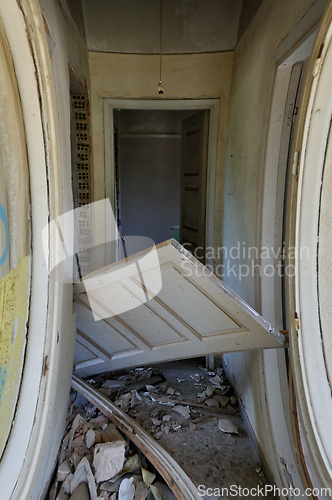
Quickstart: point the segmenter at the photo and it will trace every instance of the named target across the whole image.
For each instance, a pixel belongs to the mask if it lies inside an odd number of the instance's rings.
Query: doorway
[[[157,244],[174,237],[179,240],[181,201],[181,151],[182,123],[184,119],[196,113],[196,111],[152,110],[142,110],[120,109],[114,111],[114,125],[116,146],[115,151],[116,182],[118,195],[117,204],[118,223],[121,234],[134,236],[138,235],[150,238]]]
[[[214,193],[219,115],[219,99],[185,100],[120,100],[104,99],[105,137],[105,169],[106,195],[111,201],[115,217],[113,234],[116,234],[118,225],[121,235],[137,235],[149,237],[157,244],[173,237],[185,243],[189,250],[194,249],[188,236],[179,230],[181,225],[181,212],[183,218],[186,211],[199,210],[203,213],[202,224],[204,231],[204,246],[213,246],[214,221]],[[204,189],[205,194],[204,207],[199,207],[193,195],[198,186],[193,186],[184,194],[184,184],[181,180],[181,158],[183,150],[182,131],[182,122],[198,115],[201,110],[206,110],[208,133],[206,140],[207,147],[206,170]],[[106,255],[106,263],[117,261],[123,256],[122,245],[115,245],[111,254]],[[201,242],[193,242],[197,246],[201,246]],[[206,259],[205,264],[214,265]],[[194,170],[188,174],[194,176]],[[193,140],[194,146],[198,142]]]

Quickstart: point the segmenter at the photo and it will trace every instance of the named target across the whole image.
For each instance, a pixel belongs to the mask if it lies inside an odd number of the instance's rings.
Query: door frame
[[[113,131],[114,125],[113,110],[118,109],[164,110],[210,110],[209,127],[208,152],[207,173],[206,224],[206,247],[214,247],[215,193],[215,186],[217,155],[218,134],[219,128],[220,99],[169,99],[165,100],[155,99],[117,99],[103,98],[104,129],[105,167],[105,196],[111,200],[112,207],[116,207],[115,198],[115,176],[114,153],[114,138]],[[212,256],[206,260],[206,264],[212,269],[214,264]],[[117,229],[114,220],[114,226],[111,230],[116,240],[117,234]],[[117,245],[115,245],[115,259],[117,256]],[[116,220],[118,214],[114,213]]]

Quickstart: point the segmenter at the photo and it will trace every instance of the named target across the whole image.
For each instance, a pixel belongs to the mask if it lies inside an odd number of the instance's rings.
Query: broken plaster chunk
[[[91,427],[87,432],[85,436],[85,443],[87,448],[90,449],[95,444],[96,440],[95,432]]]
[[[214,386],[219,387],[222,382],[221,378],[217,375],[213,376],[215,377],[210,378],[210,383]]]
[[[141,467],[143,481],[147,488],[150,488],[151,484],[152,484],[156,477],[156,475],[142,467],[142,469]]]
[[[86,456],[80,462],[76,469],[75,473],[71,480],[70,484],[71,494],[72,494],[80,483],[84,482],[88,484],[90,495],[91,500],[97,500],[97,493],[95,481],[90,465],[90,463]]]
[[[145,500],[146,498],[148,489],[144,482],[140,481],[139,481],[136,486],[134,500]]]
[[[181,429],[183,427],[179,424],[174,424],[176,425],[172,425],[172,430],[175,432]]]
[[[71,474],[72,473],[68,474],[65,480],[62,485],[61,489],[63,489],[63,490],[66,495],[70,495],[71,491],[71,483],[74,476],[75,475]]]
[[[218,402],[219,400],[219,402],[222,407],[227,405],[230,399],[228,396],[216,395],[214,395],[214,397]]]
[[[171,417],[171,416],[167,414],[168,415],[164,415],[163,417],[163,421],[166,422],[170,421]]]
[[[167,390],[167,394],[172,395],[174,394],[175,390],[171,387],[170,386]]]
[[[150,392],[158,392],[158,388],[152,385],[147,384],[146,386],[146,390]]]
[[[219,401],[217,399],[213,398],[208,398],[205,402],[205,403],[207,406],[219,408]]]
[[[239,434],[239,429],[236,424],[232,421],[227,419],[220,419],[219,422],[219,428],[222,432],[226,433],[235,434]]]
[[[210,384],[206,387],[205,392],[205,393],[207,397],[211,397],[214,393],[215,392],[215,388]]]
[[[119,490],[119,500],[132,500],[134,499],[135,491],[134,478],[132,477],[130,478],[125,478],[121,483]]]
[[[102,384],[102,388],[106,389],[119,388],[125,386],[127,383],[127,381],[123,380],[116,380],[110,379],[112,380],[107,380]]]
[[[89,489],[87,483],[83,482],[81,482],[75,489],[69,500],[90,500],[90,496]]]
[[[131,473],[133,472],[141,466],[141,464],[139,456],[136,454],[135,454],[127,460],[123,467],[123,468],[122,472],[127,473]]]
[[[195,430],[197,428],[197,424],[196,424],[192,422],[190,422],[189,425],[190,430]]]
[[[151,411],[151,417],[152,417],[156,418],[160,412],[161,411],[157,408],[155,408],[155,409]]]
[[[122,441],[116,441],[96,445],[94,451],[94,455],[93,464],[95,471],[95,478],[97,482],[106,481],[112,478],[122,470],[124,462],[125,448],[125,443]]]
[[[108,424],[104,431],[105,433],[108,437],[109,441],[113,442],[117,441],[121,441],[125,443],[126,446],[128,444],[120,433],[115,425],[116,424],[111,423],[109,424]]]
[[[172,409],[181,415],[186,419],[189,419],[190,417],[190,410],[188,406],[177,405]]]
[[[152,424],[156,426],[158,426],[162,423],[161,422],[159,419],[155,418],[151,418]]]
[[[71,473],[73,473],[73,468],[71,464],[68,459],[64,461],[63,461],[59,467],[57,473],[57,479],[62,482],[65,481],[66,477]]]

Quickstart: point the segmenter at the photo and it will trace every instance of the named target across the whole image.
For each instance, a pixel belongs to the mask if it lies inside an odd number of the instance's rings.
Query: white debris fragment
[[[134,395],[135,399],[135,402],[142,402],[142,398],[137,391],[138,390],[133,390],[130,392]]]
[[[65,494],[69,495],[71,492],[71,484],[72,478],[75,476],[72,474],[68,474],[65,480],[62,485],[62,488],[61,488],[64,492]]]
[[[119,500],[132,500],[134,499],[135,491],[134,478],[132,477],[130,478],[126,478],[122,480],[119,490]]]
[[[146,390],[150,392],[158,392],[158,388],[152,385],[147,384],[146,386]]]
[[[70,499],[68,500],[90,500],[90,496],[89,489],[87,483],[83,482],[81,482],[75,489],[70,497]]]
[[[180,383],[184,382],[186,380],[184,379],[177,378],[177,382]]]
[[[91,500],[97,500],[97,491],[94,477],[87,457],[84,457],[80,462],[77,467],[75,473],[70,482],[70,489],[72,494],[80,483],[84,482],[88,484],[90,495]]]
[[[108,389],[119,388],[124,386],[127,385],[127,381],[125,380],[117,380],[109,379],[111,380],[107,380],[102,384],[102,388]]]
[[[219,401],[219,402],[222,407],[227,405],[230,399],[228,396],[218,395],[214,395],[214,398]]]
[[[227,433],[235,434],[239,434],[239,429],[236,424],[232,421],[227,419],[220,419],[219,422],[219,428],[222,432]]]
[[[200,381],[200,375],[198,374],[193,374],[195,375],[190,375],[191,380],[192,379],[197,383],[201,382]]]
[[[186,419],[189,419],[190,417],[190,410],[188,406],[177,405],[172,409],[181,415]]]
[[[123,441],[117,441],[113,442],[105,443],[101,444],[97,444],[94,449],[93,465],[95,469],[95,477],[97,482],[106,481],[112,478],[122,470],[124,461],[125,451],[125,445]]]
[[[96,437],[95,432],[92,428],[90,428],[85,435],[85,443],[87,448],[89,449],[94,445],[96,441]]]
[[[152,410],[151,413],[151,417],[157,417],[160,412],[161,411],[157,408],[156,408]]]
[[[219,401],[217,399],[213,398],[208,398],[205,402],[205,403],[207,406],[219,408]]]
[[[213,386],[220,387],[220,386],[222,383],[222,382],[221,378],[217,375],[213,376],[215,377],[210,378],[210,382]]]
[[[171,416],[167,414],[168,415],[164,415],[163,417],[163,421],[166,422],[170,421],[171,417]]]
[[[177,431],[181,429],[183,427],[179,424],[176,424],[172,426],[172,430],[175,431]]]
[[[143,481],[145,485],[146,485],[149,489],[154,480],[155,480],[156,476],[155,474],[149,471],[142,467],[141,469]]]
[[[167,390],[167,394],[172,395],[174,394],[175,390],[171,387],[170,386]]]
[[[205,392],[206,396],[210,397],[214,394],[215,390],[215,389],[210,383],[206,388],[204,392]]]
[[[64,482],[68,474],[69,474],[73,472],[73,468],[68,459],[64,461],[63,461],[59,467],[58,469],[57,476],[58,481]]]

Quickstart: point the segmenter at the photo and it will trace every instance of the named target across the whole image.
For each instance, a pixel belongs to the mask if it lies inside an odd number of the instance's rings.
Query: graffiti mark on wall
[[[0,258],[0,266],[4,263],[7,257],[8,253],[9,246],[8,229],[8,224],[6,211],[4,207],[0,203],[0,218],[2,221],[4,226],[5,232],[5,247],[2,254]]]

